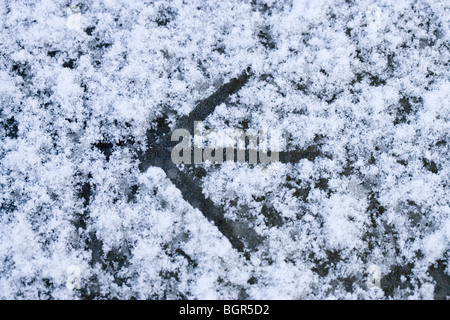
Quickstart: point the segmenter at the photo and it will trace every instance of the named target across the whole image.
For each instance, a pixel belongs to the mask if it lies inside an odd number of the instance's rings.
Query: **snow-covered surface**
[[[306,1],[77,1],[4,1],[0,2],[0,293],[2,299],[398,299],[444,299],[450,297],[449,245],[450,233],[450,29],[449,1]],[[285,150],[302,150],[314,145],[320,146],[320,153],[315,159],[261,166],[231,163],[204,168],[203,193],[217,205],[225,208],[225,217],[257,232],[258,238],[247,239],[248,255],[238,252],[200,210],[194,208],[158,166],[139,171],[138,152],[147,150],[146,132],[162,114],[175,121],[249,66],[253,73],[246,85],[205,120],[207,127],[214,128],[278,128],[286,141]],[[381,270],[380,287],[369,284],[370,270]]]

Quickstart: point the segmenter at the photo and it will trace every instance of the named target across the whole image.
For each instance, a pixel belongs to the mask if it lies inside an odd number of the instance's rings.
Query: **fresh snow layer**
[[[449,247],[450,216],[450,9],[448,1],[365,1],[324,0],[314,1],[109,1],[0,1],[0,299],[448,299],[450,295]],[[319,155],[293,163],[205,165],[201,182],[204,195],[220,207],[240,238],[245,239],[246,253],[237,251],[215,225],[188,201],[159,166],[140,171],[138,154],[150,147],[145,134],[164,115],[174,123],[231,79],[250,67],[252,74],[245,86],[205,120],[206,127],[223,130],[236,128],[277,129],[282,133],[284,151],[319,147]]]

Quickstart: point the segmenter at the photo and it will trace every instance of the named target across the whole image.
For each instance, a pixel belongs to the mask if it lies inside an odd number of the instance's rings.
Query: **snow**
[[[450,6],[444,1],[305,1],[144,1],[84,1],[75,3],[38,0],[23,2],[5,0],[0,3],[0,285],[0,299],[448,299],[450,295],[449,251],[450,223],[450,101],[449,36]],[[176,187],[177,171],[165,172],[164,165],[143,166],[142,155],[161,141],[148,139],[147,130],[167,125],[171,130],[200,103],[246,70],[251,70],[244,86],[219,103],[214,112],[202,121],[204,131],[213,130],[209,142],[216,146],[223,133],[239,130],[278,130],[281,152],[318,149],[292,163],[251,164],[231,162],[178,166],[201,187],[201,194],[188,194]],[[245,249],[240,251],[202,209],[202,200],[210,199],[222,212]],[[368,273],[376,267],[381,271],[380,287],[367,287]],[[193,135],[193,126],[186,128]]]

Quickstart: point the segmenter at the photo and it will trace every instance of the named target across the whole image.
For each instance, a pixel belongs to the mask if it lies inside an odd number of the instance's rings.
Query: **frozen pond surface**
[[[270,1],[170,1],[89,1],[71,2],[29,1],[25,4],[9,0],[0,2],[0,294],[1,299],[446,299],[450,297],[449,247],[450,229],[450,47],[449,36],[450,8],[446,1],[286,1]],[[181,127],[193,131],[193,121],[202,121],[206,129],[278,129],[283,142],[279,163],[259,164],[228,162],[222,164],[176,165],[171,161],[171,131]]]

